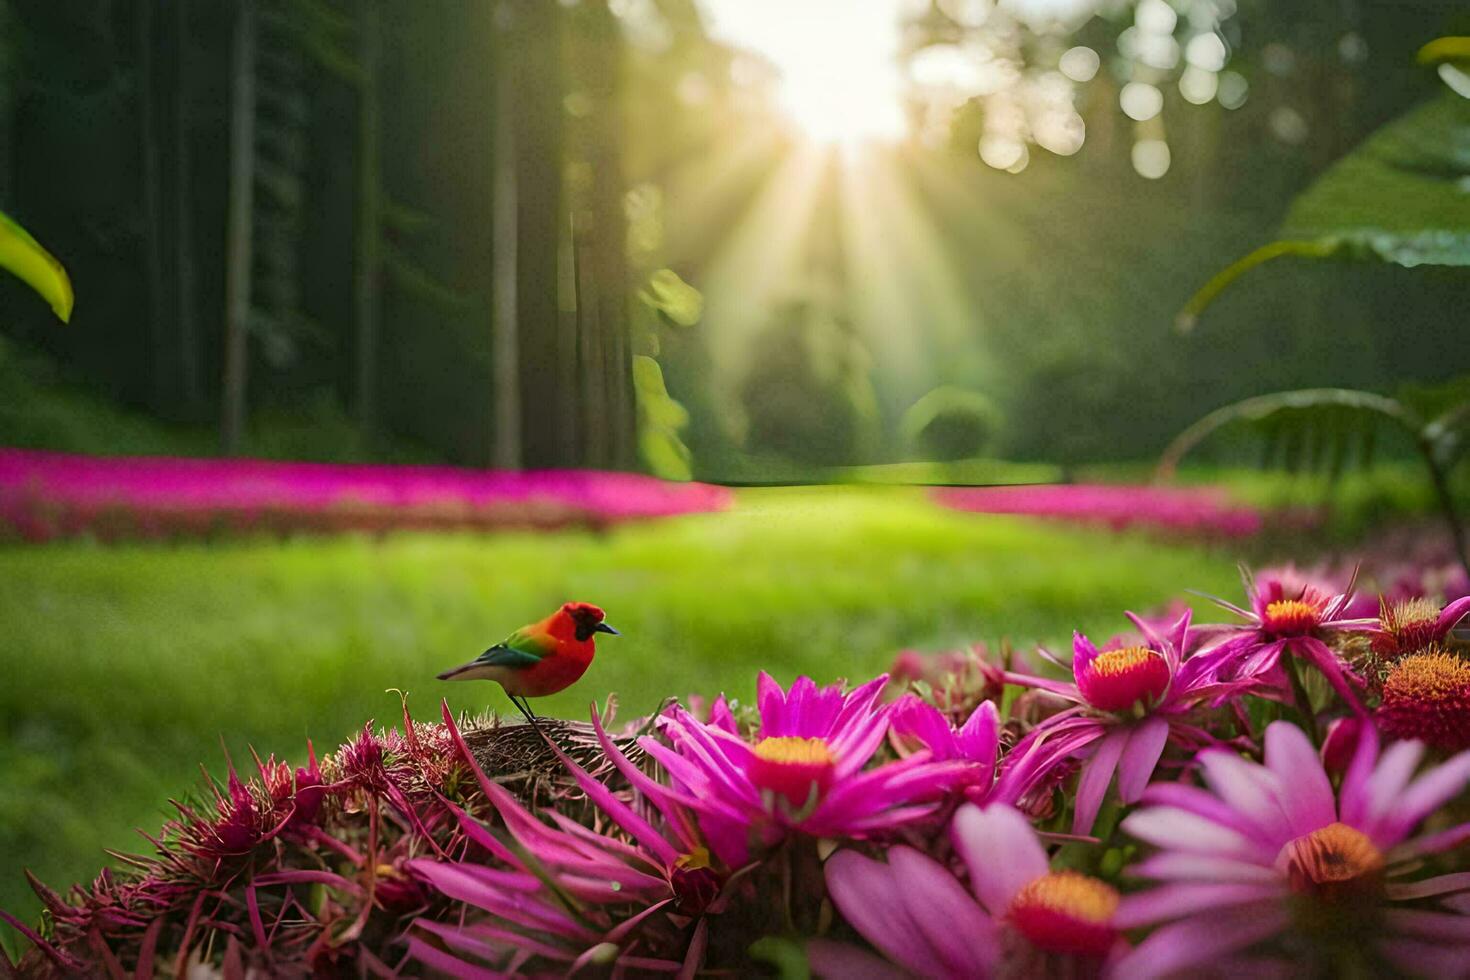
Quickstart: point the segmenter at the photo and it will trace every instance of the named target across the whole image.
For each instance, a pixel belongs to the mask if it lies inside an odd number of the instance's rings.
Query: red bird
[[[527,697],[541,697],[562,691],[580,678],[591,664],[595,654],[594,634],[620,635],[617,630],[605,623],[603,609],[587,603],[569,602],[543,620],[520,629],[470,662],[439,674],[439,680],[463,680],[484,679],[497,681],[516,705],[534,725],[535,717],[526,701]]]

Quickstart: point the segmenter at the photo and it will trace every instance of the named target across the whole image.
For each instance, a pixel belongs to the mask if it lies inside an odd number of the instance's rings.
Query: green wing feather
[[[474,664],[484,666],[497,666],[513,668],[524,668],[533,667],[554,650],[554,641],[549,637],[533,634],[525,630],[518,630],[503,641],[488,649],[475,660]]]

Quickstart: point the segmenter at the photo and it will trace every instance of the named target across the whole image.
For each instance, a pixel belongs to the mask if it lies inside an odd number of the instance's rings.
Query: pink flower
[[[1303,658],[1317,668],[1346,703],[1359,713],[1364,710],[1350,682],[1362,683],[1323,640],[1333,631],[1368,630],[1378,625],[1376,620],[1348,618],[1347,613],[1353,589],[1332,596],[1310,584],[1287,576],[1263,578],[1258,586],[1247,574],[1245,583],[1251,606],[1250,611],[1216,598],[1217,603],[1246,620],[1222,641],[1190,659],[1196,668],[1217,680],[1254,682],[1252,693],[1286,690],[1288,686],[1282,659],[1287,652]]]
[[[969,890],[943,865],[913,848],[899,845],[888,850],[885,863],[851,850],[840,851],[827,860],[826,875],[829,894],[847,922],[905,975],[931,977],[1094,976],[1126,948],[1112,919],[1120,896],[1105,882],[1070,870],[1052,872],[1044,848],[1024,816],[1009,806],[993,805],[983,809],[967,804],[956,815],[950,832],[954,846],[969,872]],[[853,949],[831,942],[813,942],[809,948],[813,970],[821,977],[901,975]]]
[[[975,764],[964,760],[936,760],[928,750],[866,770],[888,732],[891,708],[875,704],[888,678],[885,674],[844,695],[841,684],[818,688],[810,678],[799,677],[787,693],[764,671],[758,681],[759,730],[751,742],[720,721],[702,723],[680,707],[661,718],[661,728],[673,747],[648,736],[639,743],[668,771],[674,785],[653,790],[654,798],[684,806],[698,814],[700,826],[714,851],[729,867],[742,866],[752,850],[763,850],[793,831],[820,837],[863,837],[890,830],[933,813],[941,796],[972,772]]]
[[[1377,731],[1365,725],[1337,795],[1312,745],[1300,729],[1280,721],[1266,729],[1264,766],[1222,749],[1207,750],[1198,756],[1209,790],[1182,783],[1154,783],[1143,796],[1148,806],[1124,819],[1123,830],[1161,850],[1134,867],[1133,873],[1165,884],[1122,899],[1116,922],[1124,928],[1167,922],[1118,964],[1119,976],[1151,977],[1184,973],[1207,965],[1222,976],[1248,969],[1240,954],[1250,951],[1251,970],[1270,962],[1299,974],[1315,973],[1304,957],[1321,957],[1320,969],[1334,973],[1355,959],[1366,975],[1382,971],[1385,963],[1412,974],[1459,975],[1470,957],[1470,876],[1460,872],[1416,881],[1402,881],[1426,857],[1470,839],[1470,823],[1411,839],[1412,830],[1470,783],[1470,753],[1463,753],[1413,779],[1424,746],[1415,742],[1397,742],[1380,755]]]
[[[1381,702],[1374,713],[1374,719],[1384,734],[1394,738],[1421,740],[1434,749],[1452,752],[1470,748],[1470,662],[1452,652],[1431,648],[1421,652],[1407,654],[1395,660],[1383,681]]]
[[[102,457],[0,448],[0,530],[8,526],[26,539],[38,540],[90,531],[104,535],[207,534],[220,529],[345,530],[349,529],[550,527],[577,524],[603,525],[663,516],[725,509],[733,497],[728,489],[695,483],[675,484],[632,473],[585,471],[481,471],[440,466],[375,465],[158,457]]]
[[[1382,600],[1378,626],[1371,634],[1372,649],[1381,657],[1390,659],[1420,651],[1443,642],[1450,632],[1470,611],[1470,597],[1463,597],[1451,602],[1442,609],[1434,602],[1423,598],[1409,599],[1397,602]]]
[[[1260,531],[1264,522],[1260,511],[1235,503],[1220,489],[1096,484],[1060,484],[1039,486],[960,488],[944,488],[934,491],[935,499],[942,505],[959,510],[991,514],[1014,514],[1102,524],[1118,530],[1140,526],[1176,532],[1209,534],[1232,538],[1251,537]]]
[[[962,727],[954,728],[937,708],[910,693],[895,702],[892,709],[890,741],[901,756],[912,754],[913,746],[919,746],[935,760],[956,760],[973,764],[973,768],[962,775],[954,786],[970,801],[976,803],[1001,802],[1016,806],[1044,781],[1058,761],[1044,753],[1023,751],[1001,757],[1001,724],[998,711],[993,701],[981,702]]]
[[[1129,613],[1143,640],[1100,650],[1084,635],[1074,633],[1073,684],[1018,674],[1007,676],[1012,682],[1041,689],[1078,705],[1043,721],[1018,744],[1012,755],[1041,755],[1056,761],[1074,757],[1085,758],[1074,807],[1073,834],[1086,834],[1091,829],[1115,772],[1121,801],[1131,804],[1140,799],[1170,739],[1196,745],[1212,743],[1212,737],[1188,720],[1187,714],[1204,700],[1226,696],[1239,685],[1220,684],[1194,668],[1195,659],[1184,660],[1182,653],[1189,642],[1190,611],[1186,609],[1162,635],[1149,623]]]

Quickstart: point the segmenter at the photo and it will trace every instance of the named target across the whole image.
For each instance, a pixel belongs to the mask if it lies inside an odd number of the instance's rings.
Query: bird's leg
[[[529,704],[523,696],[508,695],[517,708],[521,711],[531,725],[539,734],[540,730],[536,717],[530,708]]]

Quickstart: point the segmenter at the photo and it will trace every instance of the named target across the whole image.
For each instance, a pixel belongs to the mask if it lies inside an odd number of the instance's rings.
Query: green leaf
[[[751,959],[768,964],[780,980],[810,980],[810,966],[805,948],[799,943],[789,938],[771,935],[763,937],[750,945],[748,952]]]
[[[1449,36],[1436,39],[1424,45],[1417,54],[1417,61],[1422,64],[1435,64],[1445,62],[1470,62],[1470,37],[1458,36]]]
[[[1470,266],[1470,100],[1448,91],[1384,126],[1338,162],[1293,202],[1277,240],[1253,251],[1214,277],[1190,301],[1179,315],[1179,328],[1186,331],[1221,291],[1253,267],[1283,256],[1368,259],[1410,267],[1423,265]]]
[[[0,211],[0,267],[8,270],[25,282],[49,303],[56,315],[64,322],[69,322],[74,304],[72,285],[63,266],[23,228],[4,213]]]
[[[1370,458],[1377,427],[1387,423],[1418,440],[1423,426],[1418,416],[1400,402],[1371,392],[1331,388],[1294,390],[1250,398],[1216,409],[1186,429],[1165,449],[1158,468],[1161,475],[1172,475],[1181,459],[1214,433],[1228,426],[1253,425],[1267,445],[1264,462],[1274,462],[1290,470],[1301,469],[1324,470],[1333,476],[1343,467],[1349,441],[1356,441],[1360,448],[1358,457],[1365,461]]]
[[[644,355],[634,355],[632,372],[639,412],[639,441],[640,453],[650,471],[661,478],[673,480],[692,480],[691,453],[679,435],[689,422],[689,412],[668,394],[660,366],[656,360]]]
[[[671,322],[679,326],[687,327],[695,325],[703,315],[704,300],[700,291],[688,284],[672,270],[665,268],[653,273],[647,287],[638,294],[644,302],[661,313]]]

